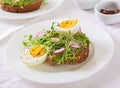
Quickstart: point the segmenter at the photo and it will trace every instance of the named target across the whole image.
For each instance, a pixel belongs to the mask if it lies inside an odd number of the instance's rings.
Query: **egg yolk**
[[[60,23],[60,27],[65,29],[69,29],[74,27],[78,22],[78,19],[74,20],[69,20],[63,21]]]
[[[30,53],[33,57],[37,57],[41,56],[45,54],[45,48],[46,47],[37,45],[35,46],[30,49]]]

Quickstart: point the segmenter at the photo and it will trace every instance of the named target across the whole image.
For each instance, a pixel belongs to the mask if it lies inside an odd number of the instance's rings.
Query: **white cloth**
[[[50,85],[42,84],[31,82],[22,78],[18,76],[10,70],[10,69],[5,62],[4,56],[5,48],[10,39],[12,35],[9,36],[4,39],[5,40],[0,41],[0,88],[74,88],[112,88],[119,88],[120,80],[120,63],[119,65],[120,59],[120,53],[119,55],[120,49],[119,45],[120,43],[120,23],[112,25],[105,25],[100,22],[96,20],[95,15],[93,10],[82,10],[72,2],[75,0],[65,0],[65,2],[62,8],[57,11],[57,13],[55,13],[46,18],[41,18],[39,17],[35,19],[21,20],[8,20],[0,19],[0,36],[6,33],[13,31],[13,29],[20,27],[25,24],[34,20],[39,20],[41,21],[49,19],[63,18],[67,17],[68,18],[77,18],[82,19],[84,18],[88,20],[91,20],[91,22],[95,23],[99,26],[103,28],[109,32],[113,38],[115,42],[116,48],[115,52],[111,61],[102,69],[94,75],[88,78],[81,81],[78,81],[73,83],[61,85]],[[62,9],[63,8],[65,9]]]

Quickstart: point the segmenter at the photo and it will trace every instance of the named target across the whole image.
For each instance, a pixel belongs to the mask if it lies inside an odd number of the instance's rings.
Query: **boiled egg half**
[[[41,45],[36,45],[29,48],[26,48],[22,54],[21,55],[21,61],[27,65],[30,66],[34,66],[38,65],[42,63],[46,60],[47,56],[47,48],[45,46]]]
[[[54,23],[54,29],[58,31],[67,32],[71,31],[73,33],[77,33],[79,30],[79,20],[77,19],[66,19],[68,20],[59,21]]]

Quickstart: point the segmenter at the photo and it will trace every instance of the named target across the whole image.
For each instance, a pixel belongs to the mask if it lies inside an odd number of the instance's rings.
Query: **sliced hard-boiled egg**
[[[24,51],[21,56],[21,61],[27,65],[30,66],[34,66],[38,65],[42,63],[46,60],[47,56],[47,48],[45,46],[41,45],[36,45],[30,48],[26,48]]]
[[[54,26],[55,30],[60,31],[67,32],[71,31],[73,33],[77,33],[79,30],[79,23],[78,19],[70,19],[61,21],[55,23]]]

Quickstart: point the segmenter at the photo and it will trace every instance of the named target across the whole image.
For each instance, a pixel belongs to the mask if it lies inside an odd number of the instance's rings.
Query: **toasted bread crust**
[[[1,4],[1,8],[6,11],[11,12],[18,13],[22,13],[29,12],[39,9],[42,4],[42,0],[37,0],[37,1],[29,5],[23,6],[12,6],[8,4]]]
[[[80,54],[76,55],[76,59],[74,60],[68,61],[64,63],[66,64],[76,64],[84,62],[87,58],[89,54],[89,46],[83,50]],[[51,65],[53,66],[57,65],[57,62],[53,60],[52,56],[48,56],[47,58],[47,62]]]

